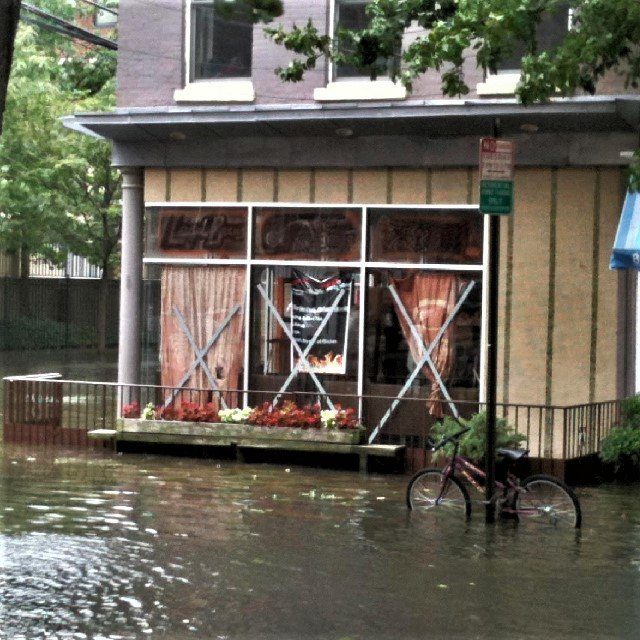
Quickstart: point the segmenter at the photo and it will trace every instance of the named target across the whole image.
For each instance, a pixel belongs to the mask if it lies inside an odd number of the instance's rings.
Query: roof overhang
[[[401,103],[375,103],[217,106],[213,107],[164,107],[140,109],[118,109],[110,113],[85,113],[63,118],[65,125],[80,132],[113,140],[113,166],[240,168],[245,167],[382,167],[477,166],[478,138],[492,133],[498,120],[500,133],[516,141],[517,163],[521,166],[615,166],[628,164],[629,151],[637,148],[640,125],[640,97],[630,96],[609,97],[558,99],[548,103],[525,107],[512,100],[409,101]]]
[[[346,134],[350,137],[419,135],[429,137],[490,135],[495,121],[499,118],[501,134],[509,135],[535,131],[542,133],[601,132],[636,132],[640,130],[640,96],[607,96],[558,99],[542,104],[523,106],[512,100],[409,101],[402,103],[372,103],[220,106],[213,107],[175,106],[154,108],[120,109],[107,113],[82,113],[62,118],[65,126],[78,131],[123,143],[152,142],[159,143],[186,140],[274,137],[334,137]]]

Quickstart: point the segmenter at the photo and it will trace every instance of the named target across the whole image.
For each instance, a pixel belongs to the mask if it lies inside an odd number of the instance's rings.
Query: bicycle
[[[492,500],[502,516],[520,520],[550,524],[557,527],[580,528],[582,518],[579,500],[571,488],[557,478],[543,474],[532,475],[520,483],[510,470],[511,465],[527,456],[529,450],[511,449],[498,449],[496,453],[505,461],[507,467],[504,482],[495,481],[496,490]],[[450,442],[454,443],[453,457],[443,469],[427,468],[416,473],[409,482],[406,494],[407,507],[411,510],[436,510],[440,514],[450,514],[469,519],[471,515],[471,502],[468,491],[459,476],[465,477],[476,489],[482,489],[486,480],[486,474],[469,460],[459,454],[460,439],[469,429],[465,428],[435,444],[430,441],[432,451],[437,451]]]

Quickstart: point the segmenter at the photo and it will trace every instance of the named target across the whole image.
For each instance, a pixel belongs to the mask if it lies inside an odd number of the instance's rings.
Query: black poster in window
[[[301,364],[299,370],[305,372],[311,371],[318,373],[345,375],[346,365],[349,319],[351,300],[352,282],[335,276],[319,280],[294,269],[292,285],[292,306],[291,321],[292,335],[303,353],[311,346],[306,357],[308,365]],[[291,351],[292,369],[296,366],[300,358],[292,344]],[[329,316],[321,332],[315,336],[328,314]]]

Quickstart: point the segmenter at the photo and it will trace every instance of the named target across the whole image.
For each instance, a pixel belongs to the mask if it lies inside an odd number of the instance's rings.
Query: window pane
[[[247,237],[247,208],[217,207],[185,207],[183,208],[156,208],[147,210],[145,225],[145,257],[212,258],[245,258]]]
[[[538,48],[539,51],[547,51],[555,48],[563,41],[568,31],[569,20],[568,5],[560,6],[556,11],[544,14],[539,24],[536,35]],[[512,54],[503,60],[499,65],[499,70],[508,71],[515,71],[521,69],[521,62],[522,58],[526,53],[525,46],[518,44]]]
[[[336,1],[336,23],[337,29],[361,30],[367,26],[369,22],[369,18],[364,10],[368,2],[357,3],[343,2]],[[365,75],[362,71],[350,65],[335,64],[336,78],[355,77],[361,77]]]
[[[482,264],[483,218],[475,211],[466,212],[447,210],[415,210],[371,209],[369,213],[369,261],[457,264]]]
[[[366,28],[369,24],[370,18],[366,11],[367,1],[341,0],[336,0],[335,9],[335,19],[336,31],[343,29],[358,31]],[[344,64],[335,64],[335,78],[369,77],[366,72],[353,66]],[[389,59],[387,67],[390,72],[394,61]],[[377,62],[383,63],[383,58]]]
[[[289,260],[293,259],[310,260],[327,260],[356,261],[360,259],[360,236],[361,212],[357,209],[332,209],[310,208],[285,209],[277,208],[257,208],[256,213],[255,242],[254,255],[259,259]]]
[[[390,289],[392,285],[421,338],[427,343],[436,339],[438,332],[451,314],[455,304],[471,282],[475,283],[464,303],[432,353],[433,361],[452,399],[456,400],[461,414],[467,414],[469,409],[478,398],[480,369],[482,284],[480,279],[461,274],[403,269],[374,269],[367,272],[365,355],[365,395],[395,397],[417,367],[416,359],[412,353],[422,354],[414,340]],[[384,433],[427,432],[434,419],[428,412],[429,405],[426,401],[436,389],[440,402],[443,397],[428,366],[424,366],[418,372],[405,396],[384,428]],[[371,398],[366,401],[366,422],[373,428],[389,408],[390,401]],[[451,298],[443,290],[448,280],[453,281],[455,294]]]
[[[270,393],[255,393],[251,399],[251,404],[259,404],[265,401],[272,401],[276,392],[280,389],[292,370],[292,354],[291,341],[267,304],[258,287],[266,294],[289,331],[293,331],[292,324],[292,284],[297,275],[295,266],[254,267],[252,274],[252,305],[250,359],[250,389]],[[346,269],[326,269],[298,267],[297,271],[309,277],[322,280],[336,276],[345,282],[352,282],[347,328],[345,374],[316,373],[322,384],[335,402],[339,402],[344,406],[352,406],[354,400],[345,398],[340,394],[355,394],[357,390],[359,310],[359,271]],[[288,388],[288,392],[302,392],[315,393],[317,389],[307,373],[298,373]],[[314,396],[292,398],[300,404],[308,404]],[[302,351],[309,345],[300,344]]]
[[[192,3],[192,80],[219,78],[251,77],[253,26],[248,8],[243,2],[237,2],[233,6],[223,2],[210,3]]]

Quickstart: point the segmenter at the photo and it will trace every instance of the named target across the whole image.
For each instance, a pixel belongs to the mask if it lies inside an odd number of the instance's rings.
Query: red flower
[[[138,402],[132,402],[134,403],[127,404],[122,407],[122,416],[125,418],[140,418],[140,406]]]
[[[177,417],[175,408],[171,405],[165,407],[162,405],[156,406],[156,419],[163,420],[175,420]]]
[[[281,407],[273,406],[266,402],[261,406],[254,409],[248,420],[249,424],[260,426],[275,427],[298,428],[306,429],[311,428],[319,428],[321,425],[319,405],[309,406],[302,408],[298,407],[294,402],[288,400],[283,403]]]

